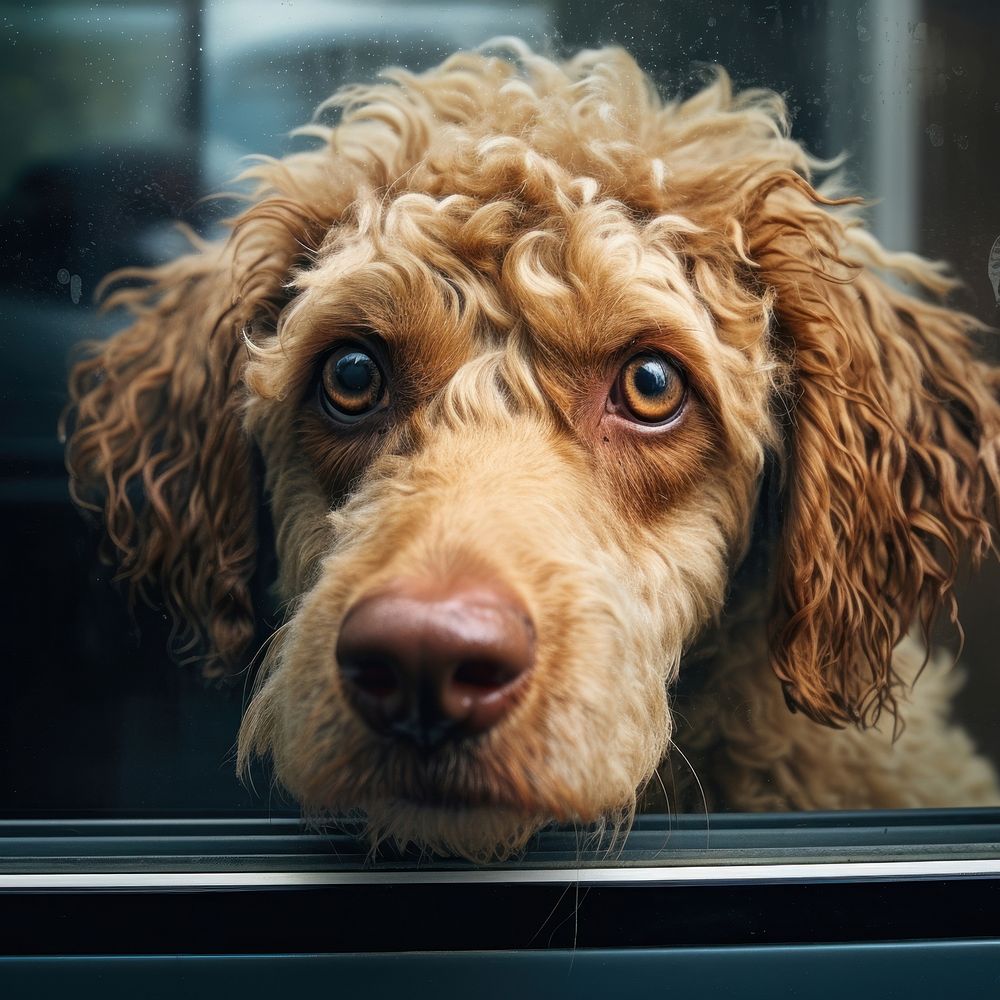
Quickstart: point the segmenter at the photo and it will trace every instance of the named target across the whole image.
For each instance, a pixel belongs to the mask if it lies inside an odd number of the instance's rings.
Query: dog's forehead
[[[311,301],[311,309],[339,315],[357,314],[355,322],[373,326],[392,344],[430,337],[476,342],[483,349],[495,347],[517,329],[541,357],[587,363],[621,351],[637,338],[650,338],[682,355],[710,351],[716,338],[712,317],[688,279],[684,241],[686,222],[674,216],[643,218],[612,198],[567,199],[554,208],[510,197],[479,199],[455,193],[411,192],[359,201],[347,219],[331,229],[316,265],[296,281]]]

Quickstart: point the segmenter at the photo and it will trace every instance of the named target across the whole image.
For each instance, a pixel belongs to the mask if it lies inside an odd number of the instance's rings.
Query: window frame
[[[574,831],[545,830],[528,853],[508,864],[480,867],[463,862],[385,854],[376,859],[352,833],[301,832],[296,819],[0,820],[0,925],[7,928],[0,955],[164,955],[527,951],[563,947],[579,949],[728,946],[1000,938],[1000,809],[903,812],[673,816],[666,847],[663,817],[642,816],[615,857],[577,850]]]

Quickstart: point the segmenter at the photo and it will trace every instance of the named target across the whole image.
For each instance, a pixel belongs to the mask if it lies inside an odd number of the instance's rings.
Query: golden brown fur
[[[586,52],[561,65],[514,45],[512,59],[463,52],[421,77],[393,70],[385,84],[343,91],[339,126],[310,125],[319,147],[247,170],[257,189],[227,239],[144,275],[146,285],[114,292],[108,302],[132,308],[136,322],[73,370],[76,425],[68,453],[78,497],[101,508],[127,579],[161,585],[172,610],[209,649],[208,672],[241,669],[254,628],[249,589],[256,549],[251,445],[262,451],[288,622],[271,645],[240,735],[241,758],[270,752],[279,778],[312,814],[361,807],[374,834],[480,858],[510,853],[543,823],[628,816],[675,734],[667,697],[685,652],[721,625],[720,656],[694,665],[710,672],[689,741],[716,804],[736,807],[930,804],[927,777],[949,752],[967,801],[996,796],[995,775],[943,716],[947,684],[927,678],[938,705],[919,710],[926,764],[892,767],[892,739],[865,732],[885,709],[901,714],[921,658],[893,653],[915,621],[926,629],[940,605],[954,618],[952,587],[961,551],[979,560],[991,547],[997,502],[1000,374],[973,354],[972,318],[897,291],[880,276],[888,272],[934,294],[950,287],[939,268],[911,255],[886,253],[862,227],[851,204],[814,188],[816,165],[788,135],[783,101],[766,90],[734,95],[724,74],[688,101],[665,104],[624,51]],[[533,681],[514,714],[492,731],[426,759],[374,737],[348,705],[332,662],[340,620],[354,600],[397,578],[448,579],[471,571],[504,581],[531,612],[539,642]],[[392,362],[390,409],[357,431],[336,431],[312,403],[318,363],[339,339],[378,336]],[[605,399],[620,365],[642,348],[675,357],[691,381],[686,411],[667,433],[609,417]],[[732,575],[746,552],[768,454],[782,467],[782,522],[769,615],[757,598],[722,615]],[[821,747],[811,774],[787,773],[791,745],[802,760]],[[893,773],[891,781],[864,775],[868,763]],[[843,795],[847,772],[858,794]]]

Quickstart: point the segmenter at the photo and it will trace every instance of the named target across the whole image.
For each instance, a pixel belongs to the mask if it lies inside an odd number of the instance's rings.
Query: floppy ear
[[[889,254],[849,216],[836,211],[799,176],[787,176],[760,193],[750,226],[750,252],[774,306],[774,335],[792,364],[781,537],[772,626],[772,662],[790,705],[825,725],[875,724],[883,708],[896,712],[892,649],[917,619],[926,635],[939,608],[958,624],[953,587],[961,554],[968,550],[974,564],[993,548],[992,524],[997,524],[1000,435],[1000,370],[976,358],[969,334],[981,325],[970,317],[898,291],[876,274],[879,269],[939,294],[951,285],[938,268],[910,254]]]
[[[73,428],[67,451],[74,496],[81,504],[104,512],[110,552],[121,563],[120,575],[141,591],[159,585],[189,650],[207,639],[206,674],[219,673],[235,665],[254,632],[249,582],[254,568],[256,503],[251,466],[252,449],[242,426],[246,337],[258,327],[271,334],[295,265],[312,260],[328,232],[363,190],[377,189],[412,168],[424,153],[410,121],[398,112],[398,88],[382,84],[374,88],[342,91],[323,106],[342,106],[341,122],[335,129],[315,123],[297,131],[323,141],[320,147],[276,160],[262,156],[236,180],[257,182],[249,200],[256,202],[239,217],[229,239],[157,269],[120,271],[112,279],[140,278],[146,285],[113,292],[105,306],[124,306],[134,314],[134,324],[105,343],[91,345],[92,357],[75,366],[70,376],[70,415]]]
[[[71,436],[66,450],[74,500],[103,514],[106,527],[105,555],[120,564],[119,576],[143,593],[156,584],[176,622],[180,653],[204,646],[203,670],[208,677],[232,668],[254,633],[250,582],[255,566],[257,501],[251,446],[242,425],[244,333],[259,316],[275,313],[302,232],[292,214],[261,203],[248,211],[228,242],[218,245],[200,244],[200,250],[156,269],[119,271],[110,281],[139,278],[143,286],[118,289],[107,298],[105,308],[124,307],[134,316],[131,325],[105,342],[87,344],[88,358],[75,365],[70,376]]]

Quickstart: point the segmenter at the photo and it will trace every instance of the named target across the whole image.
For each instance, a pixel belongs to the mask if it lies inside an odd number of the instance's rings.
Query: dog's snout
[[[499,584],[467,580],[442,586],[408,579],[359,600],[345,613],[336,648],[336,659],[348,696],[363,718],[374,730],[410,740],[425,748],[485,732],[502,720],[519,700],[534,662],[534,630],[529,616],[519,599]]]

